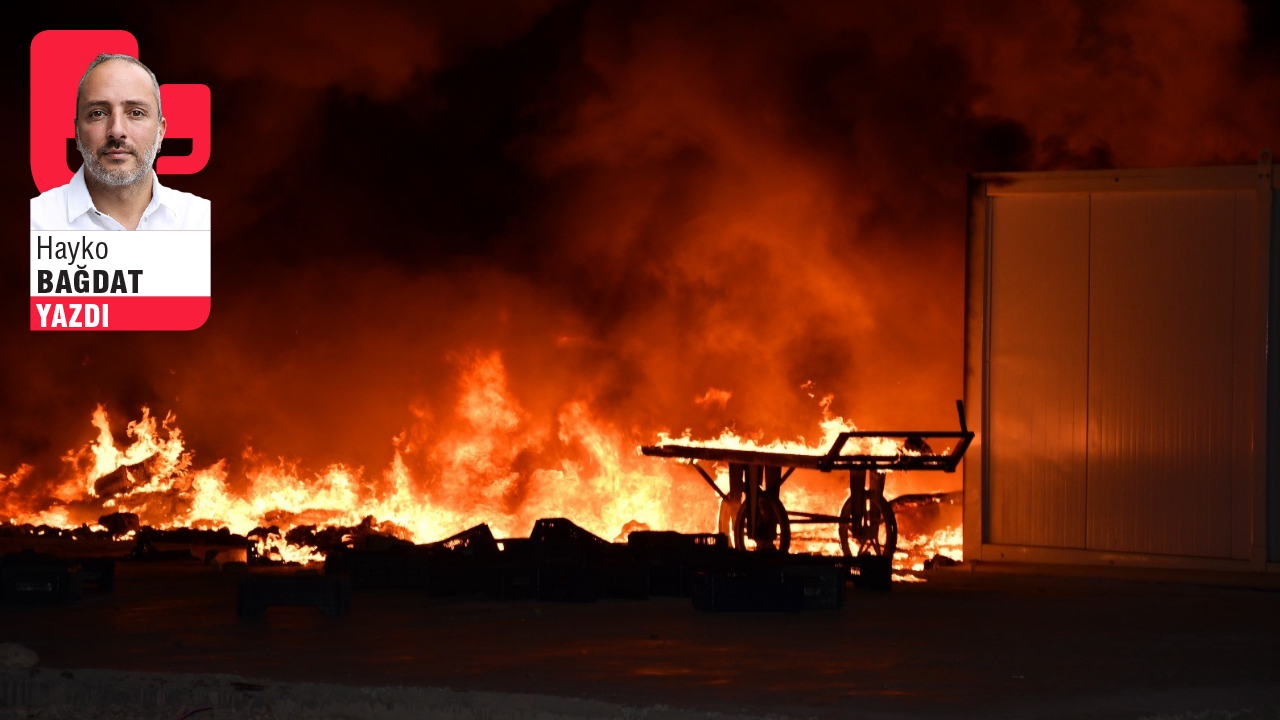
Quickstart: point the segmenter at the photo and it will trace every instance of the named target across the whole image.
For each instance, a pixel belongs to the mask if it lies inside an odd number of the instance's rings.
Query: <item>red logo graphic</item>
[[[39,33],[31,43],[31,126],[30,147],[32,176],[40,193],[67,184],[75,173],[66,162],[67,139],[74,138],[75,99],[79,82],[89,64],[101,53],[120,53],[139,58],[137,39],[127,31],[81,31],[52,30]],[[209,160],[211,147],[211,96],[208,86],[201,84],[164,84],[160,86],[161,101],[167,125],[165,138],[189,138],[192,142],[192,154],[183,157],[165,156],[157,161],[156,172],[163,174],[193,174],[204,168]]]

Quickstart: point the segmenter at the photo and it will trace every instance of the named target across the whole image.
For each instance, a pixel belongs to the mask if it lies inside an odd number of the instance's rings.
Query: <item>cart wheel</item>
[[[866,494],[866,509],[855,519],[852,497],[847,498],[841,510],[839,524],[839,538],[845,556],[850,558],[861,555],[876,555],[892,559],[896,550],[897,536],[896,518],[890,503],[880,495]]]
[[[747,520],[746,503],[742,504],[735,518],[733,539],[735,548],[747,550],[773,551],[786,553],[790,543],[790,523],[785,509],[780,501],[762,493],[758,498],[757,505],[760,517],[753,535],[748,537],[746,530]]]
[[[717,520],[717,532],[724,535],[728,541],[734,539],[735,519],[742,503],[736,503],[725,500],[720,501]]]

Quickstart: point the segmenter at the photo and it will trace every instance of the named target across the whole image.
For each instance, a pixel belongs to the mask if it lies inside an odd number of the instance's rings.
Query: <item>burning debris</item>
[[[334,464],[310,476],[291,461],[267,459],[250,451],[238,460],[201,464],[170,414],[161,419],[144,410],[140,420],[127,424],[125,444],[116,444],[107,412],[99,407],[92,416],[96,440],[64,456],[61,479],[39,478],[28,466],[0,480],[0,515],[11,522],[69,529],[111,514],[117,531],[129,516],[152,528],[226,528],[276,548],[284,561],[320,561],[319,547],[307,537],[326,528],[357,526],[373,517],[381,534],[427,543],[485,521],[509,534],[543,516],[570,514],[598,534],[614,538],[629,521],[681,530],[697,530],[700,519],[687,493],[670,489],[666,470],[638,456],[620,432],[596,419],[584,403],[570,403],[558,412],[554,430],[528,426],[507,391],[504,367],[498,355],[478,356],[460,378],[461,390],[454,409],[461,428],[428,439],[413,427],[394,440],[390,464],[380,476],[369,476],[363,469]]]
[[[668,531],[633,531],[625,543],[609,543],[564,518],[538,520],[528,538],[495,539],[487,525],[479,525],[453,537],[428,545],[386,544],[379,548],[341,549],[330,554],[325,566],[326,575],[349,577],[353,588],[394,587],[423,589],[433,596],[476,595],[497,600],[533,599],[556,602],[589,602],[601,599],[645,599],[652,596],[691,597],[695,607],[708,611],[834,609],[843,605],[848,566],[840,559],[817,556],[773,555],[730,550],[726,536],[715,534],[684,534]]]
[[[682,469],[642,457],[622,432],[598,420],[585,402],[573,402],[559,409],[554,428],[533,427],[509,393],[504,365],[497,354],[475,356],[460,377],[455,411],[462,428],[431,438],[418,429],[409,429],[393,442],[391,463],[380,477],[343,465],[332,465],[310,476],[293,461],[269,460],[249,450],[239,459],[200,463],[171,413],[161,418],[144,409],[139,419],[126,424],[123,443],[118,442],[108,414],[101,406],[92,414],[93,441],[64,455],[61,478],[39,478],[29,465],[0,479],[0,517],[8,518],[9,528],[30,525],[37,536],[138,538],[145,527],[152,543],[160,532],[222,532],[247,540],[258,560],[318,564],[331,550],[394,538],[407,544],[432,542],[482,522],[509,536],[544,516],[568,516],[600,537],[625,539],[632,531],[656,528],[692,533],[714,530],[733,536],[736,528],[692,487],[675,477]],[[843,437],[850,452],[891,454],[917,470],[958,454],[922,454],[855,430],[851,423],[829,414],[830,397],[821,399],[823,444]],[[800,441],[767,443],[725,431],[713,441],[681,440],[682,446],[761,452],[814,453],[819,447]],[[838,507],[848,493],[835,486],[791,483],[777,498],[791,506],[800,497]],[[839,552],[835,532],[829,536],[797,536],[797,543],[813,553]],[[139,539],[138,558],[156,554]],[[923,558],[902,567],[922,566]],[[727,402],[727,390],[714,395]]]
[[[352,528],[294,529],[295,543],[305,543],[325,556],[323,571],[283,561],[277,552],[259,553],[264,538],[279,538],[278,530],[262,528],[245,538],[220,530],[157,530],[123,521],[124,534],[84,528],[73,536],[117,547],[132,541],[132,550],[119,556],[63,559],[29,550],[0,558],[0,601],[54,604],[76,600],[84,591],[111,592],[116,561],[150,563],[194,562],[199,555],[217,569],[258,568],[239,581],[237,613],[246,618],[278,606],[314,606],[329,617],[349,612],[353,590],[392,588],[423,590],[432,596],[476,596],[496,600],[530,599],[547,602],[589,602],[610,598],[639,600],[655,596],[692,598],[694,608],[706,611],[790,611],[842,608],[849,577],[860,590],[887,591],[892,586],[889,559],[871,554],[851,558],[732,549],[726,535],[633,530],[624,542],[608,542],[562,517],[538,520],[528,537],[496,538],[484,523],[442,540],[421,545],[380,532],[372,517]],[[21,536],[12,525],[6,535],[32,539],[32,526]],[[894,575],[892,580],[915,579]]]

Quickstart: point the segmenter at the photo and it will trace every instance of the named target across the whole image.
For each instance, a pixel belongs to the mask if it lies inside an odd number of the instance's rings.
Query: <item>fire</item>
[[[275,530],[261,535],[260,548],[289,561],[320,559],[311,549],[292,546],[282,538],[295,527],[357,526],[367,517],[377,518],[379,529],[419,543],[437,540],[485,521],[499,536],[524,534],[540,517],[565,516],[601,536],[613,538],[629,522],[693,532],[710,524],[715,504],[685,478],[674,479],[665,464],[652,462],[630,451],[637,443],[597,417],[583,399],[566,404],[549,424],[537,424],[508,391],[502,356],[493,353],[471,357],[461,376],[451,426],[435,438],[409,439],[421,434],[407,431],[392,440],[392,459],[380,476],[368,477],[363,469],[336,464],[310,474],[298,462],[266,457],[248,449],[242,459],[248,469],[233,479],[226,459],[200,465],[171,414],[159,419],[144,407],[141,418],[126,425],[127,445],[116,445],[107,411],[99,405],[92,414],[95,439],[63,457],[66,475],[46,497],[23,489],[33,483],[31,467],[24,465],[3,480],[0,508],[12,523],[72,528],[111,512],[133,513],[152,528],[225,528],[244,536],[261,527]]]
[[[776,439],[767,443],[761,442],[762,432],[757,436],[743,436],[728,428],[711,440],[693,440],[689,431],[678,437],[673,437],[667,433],[658,433],[660,444],[680,444],[699,447],[710,447],[797,454],[820,454],[833,445],[840,433],[856,431],[854,423],[831,413],[830,408],[835,396],[828,394],[819,401],[822,417],[819,424],[822,431],[821,436],[811,443],[802,437],[795,440]],[[841,455],[893,455],[904,451],[900,443],[888,438],[851,438],[841,450]],[[723,392],[713,389],[707,393]]]
[[[895,559],[895,569],[907,569],[918,571],[926,569],[925,564],[939,555],[957,563],[963,560],[963,537],[962,528],[945,527],[931,534],[899,538],[899,557]]]
[[[323,559],[315,548],[285,540],[294,528],[354,527],[371,518],[379,532],[420,543],[438,540],[485,521],[499,537],[524,535],[539,517],[567,517],[603,538],[618,538],[638,526],[700,533],[714,527],[715,497],[682,467],[642,457],[634,449],[645,440],[600,419],[587,398],[569,401],[549,420],[541,421],[525,410],[510,391],[501,354],[495,352],[465,357],[458,379],[458,393],[445,421],[410,427],[391,440],[391,460],[380,474],[337,463],[310,473],[296,460],[272,458],[248,447],[236,462],[224,458],[201,464],[171,413],[160,418],[144,407],[139,419],[126,423],[126,444],[117,445],[107,410],[99,405],[92,413],[93,440],[62,457],[64,474],[48,493],[39,493],[29,464],[0,479],[0,511],[10,522],[70,529],[112,512],[133,513],[150,528],[223,528],[255,539],[262,555],[288,561],[309,562]],[[822,399],[822,435],[816,442],[776,440],[768,444],[727,431],[705,444],[789,452],[819,452],[853,424],[829,413],[829,397]],[[837,510],[848,490],[825,475],[816,482],[789,482],[782,497],[789,508]],[[816,528],[806,550],[839,554],[834,528]],[[858,452],[891,453],[899,449],[888,440],[858,448]],[[716,390],[706,397],[727,398],[729,392]],[[698,444],[686,434],[680,441]]]

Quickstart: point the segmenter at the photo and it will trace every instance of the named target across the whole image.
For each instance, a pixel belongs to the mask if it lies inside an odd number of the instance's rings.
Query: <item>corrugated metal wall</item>
[[[982,295],[969,295],[985,307],[984,326],[982,415],[985,423],[975,459],[982,468],[982,543],[1003,548],[1043,548],[1081,555],[1126,553],[1240,561],[1252,558],[1258,489],[1265,488],[1259,445],[1265,372],[1266,265],[1256,267],[1268,255],[1257,228],[1259,194],[1236,176],[1201,176],[1185,191],[1169,181],[1141,179],[1156,190],[1111,190],[1111,177],[1081,172],[1064,181],[1037,175],[1031,192],[1002,176],[977,198],[985,215],[973,225],[986,235],[985,266],[969,272],[983,282]]]
[[[1231,558],[1232,486],[1249,484],[1232,462],[1235,205],[1234,192],[1134,193],[1092,195],[1090,216],[1089,411],[1087,546],[1093,549]],[[1248,529],[1248,518],[1239,518],[1241,528]]]
[[[1086,458],[1089,280],[1089,196],[1033,196],[995,198],[992,202],[991,311],[988,461],[990,466],[988,534],[993,542],[1083,549],[1086,537]]]

